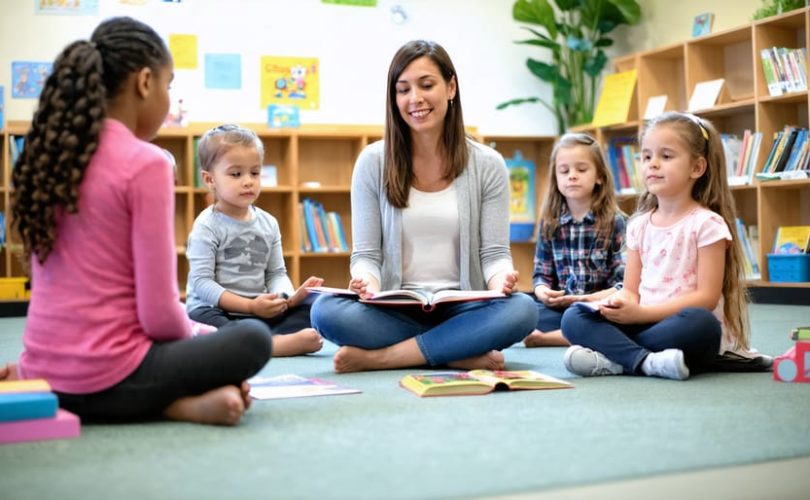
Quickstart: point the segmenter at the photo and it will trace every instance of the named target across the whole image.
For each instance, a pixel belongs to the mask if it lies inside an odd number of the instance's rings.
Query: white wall
[[[178,70],[174,87],[175,97],[182,97],[190,109],[191,121],[218,121],[265,122],[265,111],[259,107],[259,57],[263,55],[318,57],[321,71],[319,111],[302,111],[302,121],[312,123],[381,124],[384,119],[385,82],[388,64],[396,49],[407,41],[418,37],[436,40],[448,50],[458,70],[466,123],[486,134],[556,134],[556,126],[550,113],[541,105],[524,105],[497,112],[495,105],[510,98],[534,96],[550,98],[549,88],[528,72],[524,63],[528,56],[547,60],[547,51],[511,43],[528,37],[511,18],[512,0],[379,0],[376,8],[327,5],[318,0],[183,0],[178,4],[147,0],[140,6],[123,4],[118,0],[100,0],[99,16],[34,16],[34,0],[0,0],[0,83],[5,90],[6,120],[30,120],[36,100],[10,99],[11,61],[52,61],[64,45],[78,38],[87,38],[100,20],[115,15],[130,15],[151,24],[165,39],[171,33],[192,33],[198,35],[200,62],[206,52],[242,54],[242,90],[205,90],[203,70]],[[619,28],[612,36],[616,43],[609,55],[615,56],[677,42],[690,37],[693,16],[706,11],[715,12],[714,32],[748,23],[754,10],[761,5],[761,0],[640,0],[643,18],[638,26]],[[410,19],[403,25],[393,24],[389,15],[392,5],[403,5]]]
[[[434,39],[447,49],[458,71],[466,124],[477,127],[484,134],[555,134],[556,126],[551,115],[539,105],[526,105],[502,111],[494,110],[497,104],[510,98],[536,95],[548,97],[549,91],[525,69],[524,60],[537,50],[511,43],[525,37],[511,17],[512,0],[378,0],[377,8],[327,5],[318,0],[184,0],[179,4],[150,0],[140,6],[123,4],[116,0],[100,0],[99,16],[76,16],[34,15],[34,0],[0,0],[0,85],[4,85],[7,120],[30,120],[37,101],[30,99],[10,99],[11,61],[52,61],[63,47],[77,38],[87,38],[100,20],[115,15],[129,15],[151,24],[166,40],[171,32],[197,34],[201,65],[205,52],[242,54],[242,90],[204,89],[204,70],[177,70],[173,91],[175,97],[182,97],[188,106],[190,121],[221,121],[266,122],[266,110],[259,108],[259,57],[265,55],[319,57],[320,66],[320,110],[302,112],[303,123],[383,124],[387,67],[395,51],[406,41],[416,38]],[[410,19],[400,26],[391,22],[390,7],[402,4]]]
[[[764,4],[762,0],[639,0],[642,15],[639,24],[632,26],[620,26],[616,31],[614,53],[623,54],[651,49],[682,41],[691,37],[692,24],[695,16],[705,12],[714,13],[713,33],[750,23],[753,13]]]

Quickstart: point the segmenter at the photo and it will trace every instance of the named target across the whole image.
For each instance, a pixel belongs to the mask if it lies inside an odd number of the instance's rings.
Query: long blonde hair
[[[657,127],[666,126],[677,132],[693,159],[704,158],[707,164],[704,174],[697,179],[692,189],[691,197],[702,206],[720,215],[726,223],[732,235],[732,242],[726,252],[722,294],[724,298],[724,315],[726,329],[734,343],[734,348],[749,349],[748,291],[745,285],[744,255],[736,227],[736,214],[735,203],[727,182],[724,151],[719,133],[709,121],[690,114],[674,112],[667,112],[648,122],[640,138],[641,143],[649,132]],[[658,198],[645,190],[638,200],[637,214],[648,212],[658,207]]]
[[[556,177],[556,161],[558,153],[561,149],[581,146],[586,148],[596,169],[596,182],[592,194],[591,210],[594,216],[597,238],[606,247],[611,244],[615,223],[615,214],[623,214],[616,200],[613,177],[610,170],[607,166],[599,144],[594,138],[589,135],[581,133],[569,133],[561,137],[552,150],[549,171],[548,187],[540,218],[541,233],[537,236],[547,240],[552,238],[559,225],[559,219],[566,201],[558,187]]]

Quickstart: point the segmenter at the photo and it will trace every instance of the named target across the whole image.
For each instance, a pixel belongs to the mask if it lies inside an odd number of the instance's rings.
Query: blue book
[[[33,392],[29,393],[10,393],[0,394],[0,422],[5,422],[45,418],[50,418],[55,416],[58,408],[58,400],[56,395],[50,392]]]
[[[315,222],[313,219],[313,200],[304,197],[303,202],[303,212],[306,230],[312,247],[312,252],[318,252],[322,251],[319,244],[315,226]]]

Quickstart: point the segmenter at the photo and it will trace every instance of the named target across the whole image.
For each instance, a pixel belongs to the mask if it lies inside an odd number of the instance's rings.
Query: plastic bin
[[[534,223],[524,223],[514,222],[510,224],[510,241],[515,242],[530,242],[534,235]]]
[[[769,281],[773,282],[810,282],[810,254],[803,253],[797,254],[768,254],[767,257]]]
[[[17,278],[0,278],[0,300],[30,299],[30,292],[28,284],[28,278],[22,277]]]

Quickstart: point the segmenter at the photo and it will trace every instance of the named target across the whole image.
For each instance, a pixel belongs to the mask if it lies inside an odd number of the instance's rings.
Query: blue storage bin
[[[772,282],[810,282],[810,254],[804,253],[798,254],[768,254],[767,257],[769,280]]]
[[[534,223],[520,223],[514,222],[510,224],[510,241],[517,242],[527,242],[531,241],[534,235]]]

